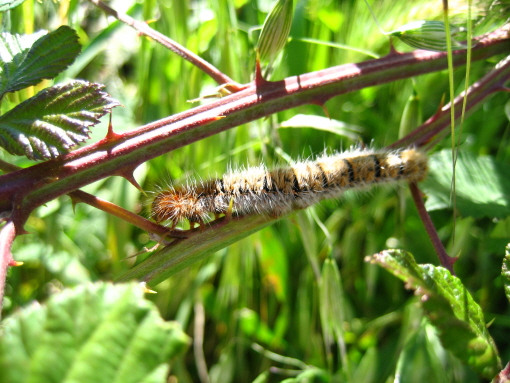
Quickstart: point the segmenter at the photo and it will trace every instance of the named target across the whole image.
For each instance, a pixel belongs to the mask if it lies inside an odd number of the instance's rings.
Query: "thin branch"
[[[74,204],[76,203],[82,202],[119,218],[145,231],[159,235],[160,237],[183,238],[187,238],[190,234],[180,230],[170,230],[164,226],[153,222],[121,207],[112,203],[80,190],[77,190],[67,194],[72,198]]]
[[[417,208],[419,214],[431,241],[435,249],[439,259],[442,266],[449,270],[452,275],[455,275],[453,268],[453,265],[456,259],[449,256],[446,251],[440,239],[429,215],[425,208],[423,201],[422,194],[416,183],[410,183],[410,188],[412,197]]]
[[[106,13],[114,17],[120,21],[134,28],[141,34],[146,35],[191,63],[215,80],[220,85],[224,85],[230,92],[235,92],[245,88],[245,86],[239,84],[223,73],[214,66],[179,44],[168,37],[153,29],[146,23],[138,21],[126,14],[119,13],[100,0],[90,0],[88,1],[100,8]]]

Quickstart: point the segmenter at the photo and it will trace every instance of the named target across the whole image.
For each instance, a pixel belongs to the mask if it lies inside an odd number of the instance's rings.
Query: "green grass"
[[[298,213],[223,250],[152,288],[159,293],[151,297],[165,319],[177,319],[192,337],[197,321],[204,320],[203,350],[211,382],[249,382],[266,372],[270,383],[297,375],[306,365],[316,382],[390,382],[398,370],[407,381],[454,382],[480,382],[476,374],[444,349],[413,296],[400,281],[376,265],[365,263],[365,256],[393,247],[409,250],[419,263],[439,263],[405,186],[348,194],[340,200],[327,202]],[[67,23],[78,30],[85,48],[104,42],[103,49],[94,51],[88,64],[67,71],[76,77],[107,84],[107,91],[125,105],[113,111],[113,128],[119,132],[192,108],[188,101],[214,92],[214,82],[179,57],[122,24],[106,37],[100,34],[111,21],[86,1],[39,2],[28,1],[10,13],[11,30],[22,33]],[[6,315],[34,300],[44,301],[51,292],[88,281],[116,279],[138,261],[122,259],[152,244],[144,232],[81,203],[73,212],[69,197],[62,197],[37,210],[25,227],[33,234],[16,239],[14,255],[26,264],[9,272]],[[147,190],[174,180],[220,175],[229,167],[285,163],[285,157],[302,158],[328,150],[343,150],[358,143],[344,136],[311,128],[279,129],[278,124],[297,114],[325,115],[319,106],[307,105],[229,130],[154,159],[138,169],[134,177]],[[254,65],[253,43],[247,34],[249,28],[262,23],[266,14],[257,7],[268,6],[264,1],[194,1],[190,10],[186,1],[151,1],[138,3],[133,16],[145,20],[157,19],[149,25],[194,51],[240,83],[251,81]],[[388,52],[388,38],[380,34],[363,1],[310,1],[297,2],[289,44],[272,78],[279,79],[332,66],[371,59],[362,53],[301,42],[299,38],[317,39],[371,51],[382,56]],[[457,274],[481,306],[488,322],[495,318],[489,330],[497,344],[504,363],[510,359],[508,305],[499,276],[505,244],[510,242],[510,216],[502,219],[458,217],[455,244],[452,240],[452,208],[430,212],[435,225],[450,255],[461,257],[456,265]],[[444,71],[394,83],[336,97],[325,103],[331,118],[362,127],[362,141],[379,149],[397,140],[404,105],[415,87],[426,119],[439,108],[443,95],[448,94],[448,74]],[[507,94],[497,93],[464,122],[460,150],[476,155],[489,155],[508,165],[510,154]],[[415,0],[410,2],[372,1],[374,13],[385,30],[391,30],[412,20],[442,18],[437,2]],[[125,180],[113,177],[89,186],[84,190],[136,212],[143,209],[144,197]],[[181,383],[198,381],[196,355],[191,347],[186,355],[175,361],[171,371]],[[479,78],[494,64],[483,62],[472,64],[471,79]],[[463,89],[464,68],[455,70],[456,94]],[[113,8],[126,11],[134,2],[112,2]],[[94,138],[100,139],[105,133],[106,125],[95,128]],[[321,324],[321,310],[329,310],[330,322]],[[23,93],[11,96],[7,102],[14,104]],[[450,147],[447,138],[437,149]],[[325,282],[335,287],[325,293]],[[262,354],[262,348],[275,354]]]

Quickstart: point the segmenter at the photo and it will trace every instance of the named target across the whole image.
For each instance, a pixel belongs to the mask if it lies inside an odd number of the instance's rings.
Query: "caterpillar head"
[[[190,223],[203,222],[206,217],[200,203],[198,195],[192,191],[179,189],[180,188],[172,188],[158,193],[152,202],[151,209],[151,217],[158,223],[169,221],[171,222],[171,228],[175,227],[180,221],[187,219]]]

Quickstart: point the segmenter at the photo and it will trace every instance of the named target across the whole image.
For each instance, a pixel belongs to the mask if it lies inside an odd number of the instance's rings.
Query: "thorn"
[[[397,55],[401,55],[401,53],[396,50],[393,43],[393,39],[390,35],[390,50],[387,56]]]
[[[149,41],[150,39],[151,38],[144,33],[145,32],[138,31],[137,33],[138,37],[140,37],[145,36]],[[146,21],[145,20],[145,24],[147,24],[148,25],[157,21],[157,19],[150,19]]]
[[[327,108],[325,105],[325,102],[319,101],[314,101],[316,102],[312,102],[312,104],[316,105],[322,108],[323,111],[326,117],[331,120],[331,117]]]
[[[265,80],[262,74],[259,56],[258,52],[257,50],[256,64],[255,77],[255,81],[256,87],[262,87],[270,83],[270,81]]]
[[[140,285],[142,289],[145,292],[143,293],[157,294],[157,292],[147,287],[146,282],[141,282]]]
[[[12,260],[10,262],[9,260],[8,266],[14,267],[18,267],[24,265],[24,262]]]
[[[112,118],[112,113],[110,112],[109,122],[107,134],[106,133],[105,141],[110,142],[115,141],[121,138],[123,136],[119,134],[118,134],[113,131]]]
[[[118,170],[114,172],[115,175],[120,176],[124,178],[128,181],[136,188],[146,196],[148,196],[147,195],[140,185],[138,183],[134,177],[133,173],[137,166],[134,167],[126,168]]]
[[[17,223],[16,225],[15,223],[16,235],[16,236],[30,234],[32,233],[27,231],[22,227],[18,227]]]
[[[73,194],[72,195],[71,193],[67,195],[71,198],[72,207],[73,211],[73,213],[76,213],[75,208],[77,204],[82,202],[82,200]]]

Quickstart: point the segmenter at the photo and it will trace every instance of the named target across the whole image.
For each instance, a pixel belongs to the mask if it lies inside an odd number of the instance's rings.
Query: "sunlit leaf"
[[[285,121],[281,122],[280,128],[311,128],[330,132],[338,135],[347,137],[354,141],[360,140],[360,134],[364,128],[353,124],[349,124],[341,121],[321,116],[298,114]]]
[[[54,296],[43,306],[34,305],[15,314],[2,323],[2,336],[0,340],[0,382],[5,383],[17,383],[28,382],[123,383],[149,381],[165,382],[169,359],[185,350],[189,340],[177,322],[163,322],[154,304],[144,299],[142,288],[138,284],[114,285],[101,283],[64,291]]]
[[[0,145],[12,154],[20,155],[24,154],[31,159],[45,159],[55,157],[66,152],[77,143],[85,141],[88,137],[91,126],[96,125],[101,117],[114,107],[120,104],[106,93],[102,91],[103,85],[79,81],[74,81],[68,84],[54,86],[43,90],[33,97],[23,102],[7,113],[0,117]]]
[[[481,375],[487,378],[492,378],[500,368],[500,361],[496,347],[486,327],[482,310],[458,278],[451,275],[449,271],[442,267],[436,267],[430,264],[418,265],[410,253],[398,250],[392,250],[373,255],[369,260],[380,265],[405,282],[407,287],[412,288],[420,298],[424,310],[431,323],[436,327],[443,346],[448,349],[464,362],[469,365]]]
[[[0,35],[0,56],[2,63],[0,70],[0,99],[5,93],[13,92],[38,83],[43,79],[51,79],[67,68],[75,59],[80,52],[81,48],[75,31],[67,26],[62,26],[55,31],[44,35],[44,31],[33,35],[14,35],[5,32]],[[37,37],[37,42],[33,40]]]

